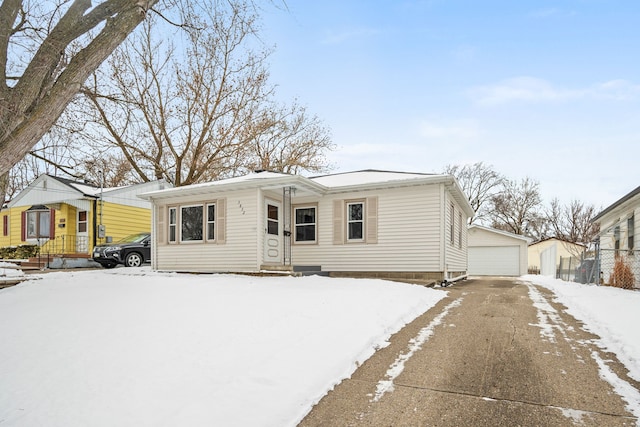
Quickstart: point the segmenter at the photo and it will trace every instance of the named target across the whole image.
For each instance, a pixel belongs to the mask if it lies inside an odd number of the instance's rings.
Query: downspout
[[[92,246],[91,250],[96,246],[97,242],[97,235],[98,231],[97,224],[97,200],[95,199],[93,200],[92,219],[93,224],[92,233]]]
[[[440,184],[440,190],[441,220],[440,222],[441,226],[441,256],[442,264],[443,280],[442,284],[446,286],[447,280],[447,270],[446,255],[447,249],[446,251],[447,240],[446,235],[447,231],[446,220],[446,214],[447,208],[445,194],[445,188],[444,184]]]

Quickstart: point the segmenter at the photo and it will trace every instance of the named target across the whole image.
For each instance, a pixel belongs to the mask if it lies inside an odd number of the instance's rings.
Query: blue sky
[[[276,48],[270,59],[271,80],[278,85],[278,94],[285,102],[295,97],[331,129],[333,141],[339,148],[329,156],[338,171],[374,168],[418,172],[441,172],[446,165],[484,162],[511,179],[533,178],[538,181],[545,203],[557,196],[564,204],[576,198],[603,208],[640,185],[640,2],[634,0],[496,1],[433,0],[429,1],[286,0],[288,11],[270,9],[264,13],[264,42]]]

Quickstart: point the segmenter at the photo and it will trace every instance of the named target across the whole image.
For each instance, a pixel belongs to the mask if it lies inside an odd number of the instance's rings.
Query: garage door
[[[519,246],[501,246],[497,247],[468,247],[468,275],[474,275],[516,276],[520,276],[520,250]]]

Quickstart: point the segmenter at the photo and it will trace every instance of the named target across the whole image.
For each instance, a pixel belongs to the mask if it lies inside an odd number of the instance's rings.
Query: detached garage
[[[473,276],[519,276],[527,273],[527,256],[528,238],[511,233],[477,225],[473,225],[468,228],[468,275]]]

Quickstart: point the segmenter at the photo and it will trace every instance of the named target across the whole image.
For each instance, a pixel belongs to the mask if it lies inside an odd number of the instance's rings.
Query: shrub
[[[26,259],[37,256],[39,252],[39,245],[18,245],[20,246],[0,247],[0,259]]]
[[[613,271],[610,278],[610,285],[613,286],[625,289],[634,289],[635,282],[635,278],[633,273],[629,265],[625,261],[623,257],[618,257],[615,262],[614,266]]]

